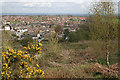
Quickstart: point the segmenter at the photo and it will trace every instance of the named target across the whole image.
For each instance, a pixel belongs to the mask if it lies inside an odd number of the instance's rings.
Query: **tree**
[[[77,32],[70,32],[68,35],[70,43],[71,42],[76,42],[85,40],[89,40],[89,31],[85,29],[81,29],[79,30],[75,31]]]
[[[59,34],[60,33],[62,33],[63,29],[64,28],[60,25],[57,25],[55,28],[55,32]]]
[[[106,54],[106,63],[109,68],[109,57],[110,53],[109,50],[110,50],[109,48],[110,40],[114,40],[117,39],[117,26],[118,28],[117,23],[117,17],[115,15],[115,3],[111,2],[104,2],[100,1],[102,2],[97,2],[93,4],[92,8],[90,9],[90,13],[91,13],[93,14],[89,16],[88,20],[90,32],[90,36],[92,40],[101,40],[105,42]]]

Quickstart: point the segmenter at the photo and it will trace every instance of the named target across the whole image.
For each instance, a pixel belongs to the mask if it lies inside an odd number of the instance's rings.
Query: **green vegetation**
[[[112,46],[110,46],[111,42],[110,44],[111,40],[115,41],[113,40],[117,40],[118,36],[117,37],[118,33],[117,35],[118,31],[118,21],[116,16],[115,15],[115,4],[112,2],[98,2],[100,3],[95,3],[93,6],[93,8],[91,8],[91,12],[93,15],[91,16],[90,14],[88,21],[89,21],[90,37],[92,40],[104,41],[104,45],[103,46],[106,51],[100,54],[102,54],[102,55],[106,54],[106,63],[109,68],[109,62],[110,64],[109,60],[109,57],[111,53],[110,54],[110,50]]]
[[[12,49],[12,45],[11,47],[12,43],[11,36],[10,37],[11,32],[9,31],[2,31],[2,46],[3,50],[6,49],[6,46],[10,46]]]
[[[103,43],[102,42],[98,42],[89,40],[90,41],[85,41],[73,42],[67,42],[57,43],[57,46],[58,44],[60,48],[57,50],[59,50],[58,52],[48,51],[51,50],[47,48],[49,48],[51,44],[42,42],[44,43],[42,44],[46,44],[42,47],[43,49],[43,53],[44,53],[41,57],[37,58],[39,59],[39,63],[46,74],[45,77],[50,78],[74,78],[72,77],[77,78],[102,78],[111,77],[112,79],[112,76],[116,77],[118,77],[114,75],[117,73],[113,74],[106,73],[105,74],[104,69],[108,68],[105,66],[107,66],[105,58],[105,55],[101,55],[100,53],[105,51],[103,47]],[[113,48],[111,48],[112,53],[111,54],[109,60],[110,58],[110,67],[111,67],[118,62],[118,53],[116,53],[117,49],[117,44],[118,43],[114,42],[110,45],[115,47]],[[92,45],[93,43],[97,43],[93,45]],[[99,53],[97,52],[100,51]],[[102,67],[99,67],[100,66]],[[81,74],[82,73],[84,74]]]
[[[1,72],[2,76],[2,79],[11,79],[26,78],[36,78],[36,77],[40,78],[44,76],[44,71],[41,70],[39,66],[39,64],[37,64],[37,57],[34,55],[38,54],[36,55],[40,54],[39,55],[43,52],[41,52],[41,48],[42,44],[39,42],[35,42],[35,45],[28,45],[28,47],[24,47],[25,52],[24,50],[24,52],[20,50],[17,50],[11,49],[8,47],[7,46],[7,50],[2,52],[2,74]]]
[[[40,70],[41,68],[43,70],[45,74],[44,77],[47,78],[105,78],[112,77],[112,76],[116,78],[117,76],[115,75],[116,73],[109,74],[104,72],[104,69],[106,69],[105,55],[103,55],[99,54],[104,52],[104,47],[103,49],[104,42],[100,41],[98,42],[89,40],[85,41],[73,42],[65,42],[59,43],[58,40],[58,36],[55,34],[51,34],[51,36],[48,42],[40,42],[44,45],[40,48],[42,48],[42,52],[41,56],[36,55],[38,59],[37,62],[40,66]],[[114,61],[110,63],[110,67],[117,63],[117,42],[115,41],[116,42],[111,42],[111,46],[115,46],[112,48],[111,49],[112,53],[110,59],[111,62],[113,58],[114,60]],[[17,44],[20,42],[15,42],[17,46],[16,47],[17,47],[21,44]],[[11,46],[13,46],[15,47],[15,44]],[[36,63],[36,59],[34,62]],[[101,66],[101,68],[98,67]],[[34,42],[33,44],[35,44]],[[100,64],[97,64],[98,63]]]
[[[16,34],[12,34],[13,37],[17,37]]]
[[[4,61],[8,62],[8,60],[10,57],[7,51],[13,53],[18,56],[20,53],[24,53],[26,50],[29,55],[25,58],[29,57],[28,62],[30,59],[31,63],[28,68],[32,68],[30,66],[35,65],[38,69],[43,70],[45,74],[44,75],[45,78],[118,78],[118,61],[119,53],[118,49],[117,32],[118,28],[117,24],[118,20],[116,16],[113,15],[114,11],[110,10],[112,9],[112,3],[106,2],[99,2],[101,3],[96,3],[91,10],[93,14],[88,17],[88,23],[84,24],[79,24],[80,28],[81,29],[74,31],[76,32],[70,32],[68,28],[62,32],[66,35],[61,39],[58,38],[59,34],[61,34],[63,29],[59,24],[55,28],[55,33],[48,35],[47,36],[48,39],[41,41],[41,43],[36,41],[35,43],[32,39],[33,38],[25,38],[20,41],[14,40],[11,39],[10,32],[8,31],[3,31],[3,51],[5,52],[3,58],[5,60]],[[9,48],[6,52],[6,46],[9,46],[18,50],[22,50],[18,52],[14,50]],[[25,67],[24,71],[26,72],[19,77],[28,77],[27,75],[23,76],[23,75],[27,73]],[[25,54],[21,54],[21,59],[24,58]],[[14,73],[15,72],[11,69],[10,71]],[[38,47],[38,43],[41,47],[40,48]],[[9,57],[6,60],[4,57]],[[39,64],[38,67],[34,64]],[[67,37],[70,39],[66,40],[66,38]],[[32,44],[29,47],[28,44]],[[42,55],[38,55],[37,53],[41,54]],[[15,74],[20,74],[16,72]],[[42,19],[36,18],[40,20]],[[14,34],[11,36],[15,36]],[[16,58],[16,56],[12,57]],[[34,57],[36,57],[35,61]],[[36,72],[39,70],[35,70]],[[28,70],[28,73],[30,76],[29,72]],[[64,24],[69,24],[67,23],[66,23]],[[4,76],[9,76],[7,75],[6,75]],[[26,60],[25,61],[28,63]],[[13,67],[12,67],[11,68],[15,68]],[[34,68],[33,66],[32,69]]]
[[[60,25],[57,25],[55,28],[55,32],[59,34],[62,33],[63,29],[64,28]]]
[[[28,44],[33,42],[33,40],[30,36],[29,38],[25,38],[20,41],[21,45],[26,47],[27,45],[28,47]]]
[[[85,40],[89,40],[89,32],[83,29],[82,29],[78,30],[79,31],[69,33],[68,38],[69,36],[69,41],[72,42],[76,42]]]

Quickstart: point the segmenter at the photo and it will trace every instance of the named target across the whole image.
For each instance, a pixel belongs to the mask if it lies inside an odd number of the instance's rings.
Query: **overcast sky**
[[[90,11],[89,10],[91,4],[94,0],[0,0],[0,9],[1,7],[0,13],[55,13],[62,14],[60,13],[65,14],[86,14]],[[116,2],[119,0],[112,0]],[[105,0],[108,1],[110,0]],[[96,0],[97,1],[99,0]]]

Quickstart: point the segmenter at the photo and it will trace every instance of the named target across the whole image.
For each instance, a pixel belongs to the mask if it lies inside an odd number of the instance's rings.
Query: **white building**
[[[3,30],[11,30],[11,26],[9,25],[5,25],[3,28]]]

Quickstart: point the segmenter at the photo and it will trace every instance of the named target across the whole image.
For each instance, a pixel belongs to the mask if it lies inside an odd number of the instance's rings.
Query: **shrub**
[[[69,36],[69,41],[72,42],[77,42],[81,40],[89,40],[89,31],[82,29],[78,30],[79,31],[69,33],[68,38]]]
[[[22,45],[22,46],[26,47],[29,43],[30,41],[30,43],[33,42],[33,39],[30,37],[26,38],[25,38],[20,41],[20,42]]]
[[[57,33],[55,34],[51,34],[49,40],[50,48],[49,46],[48,50],[50,53],[58,53],[59,51],[59,46],[58,42],[59,42],[58,38],[58,34]],[[51,51],[52,51],[53,52],[51,52]]]
[[[13,37],[16,37],[16,34],[12,34]]]
[[[57,25],[55,28],[55,32],[59,34],[60,33],[62,33],[63,29],[61,28],[64,28],[60,25]]]
[[[7,51],[3,52],[2,55],[2,65],[3,63],[2,68],[2,79],[6,79],[15,78],[13,79],[18,78],[34,78],[39,77],[37,78],[43,77],[44,73],[44,71],[43,71],[39,68],[39,64],[35,64],[34,61],[35,60],[36,60],[38,59],[34,56],[37,54],[41,54],[41,48],[42,44],[40,42],[38,43],[37,41],[35,45],[28,45],[28,47],[24,47],[25,51],[26,52],[24,52],[20,50],[17,51],[13,49],[10,49],[8,46]]]

